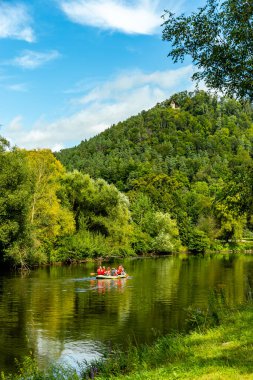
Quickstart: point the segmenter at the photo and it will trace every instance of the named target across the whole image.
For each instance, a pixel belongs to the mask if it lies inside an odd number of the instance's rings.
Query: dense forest
[[[0,250],[2,263],[23,266],[69,260],[81,260],[89,257],[163,253],[185,250],[200,252],[221,249],[232,244],[237,245],[253,236],[252,169],[253,109],[250,103],[237,101],[231,98],[222,98],[199,91],[192,93],[182,92],[148,110],[115,125],[88,141],[84,141],[78,146],[54,154],[49,150],[27,151],[11,147],[3,137],[0,141],[0,216]]]

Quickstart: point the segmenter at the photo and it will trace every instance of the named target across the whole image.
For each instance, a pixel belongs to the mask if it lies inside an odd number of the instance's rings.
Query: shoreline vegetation
[[[63,365],[53,365],[48,369],[44,371],[39,370],[33,357],[26,357],[20,365],[17,374],[7,374],[1,373],[1,380],[85,380],[89,379],[106,380],[139,380],[169,380],[173,379],[232,380],[248,380],[253,379],[252,363],[253,359],[253,314],[252,291],[248,290],[248,303],[235,308],[229,308],[221,294],[213,298],[210,308],[206,310],[189,310],[189,316],[188,321],[189,329],[188,333],[182,334],[177,333],[158,338],[152,345],[135,346],[131,344],[123,351],[119,348],[112,348],[105,353],[103,358],[89,363],[79,363],[79,370]]]
[[[103,257],[125,257],[183,252],[205,253],[227,249],[252,249],[253,231],[253,217],[252,176],[253,108],[251,103],[238,101],[227,97],[221,98],[203,91],[185,92],[176,94],[152,108],[115,125],[87,141],[82,141],[78,146],[55,153],[45,149],[28,151],[11,146],[4,138],[0,137],[0,212],[1,216],[0,231],[0,265],[25,269],[38,265]],[[172,104],[178,105],[173,109]]]
[[[220,250],[212,251],[207,251],[203,253],[195,252],[197,253],[182,250],[181,252],[174,252],[166,254],[152,253],[140,255],[135,255],[128,257],[134,259],[139,259],[156,258],[169,256],[174,255],[188,255],[193,256],[198,255],[202,256],[215,255],[253,255],[253,241],[251,246],[246,248],[243,246],[239,246],[237,245],[232,247],[228,247]],[[103,257],[79,259],[74,259],[67,258],[66,260],[49,263],[41,264],[39,265],[37,264],[30,267],[27,266],[18,268],[19,271],[29,271],[35,269],[39,267],[58,266],[72,265],[79,264],[96,263],[97,267],[101,262],[108,263],[115,261],[113,260],[119,261],[126,258],[125,256],[107,256]],[[94,275],[96,274],[94,271]]]

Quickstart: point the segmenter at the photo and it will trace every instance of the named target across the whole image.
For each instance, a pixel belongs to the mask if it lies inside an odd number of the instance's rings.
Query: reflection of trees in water
[[[253,261],[251,260],[252,261],[248,261],[247,266],[247,272],[245,269],[245,296],[247,300],[253,300]],[[246,267],[246,262],[245,265]]]
[[[101,280],[82,279],[84,272],[90,273],[90,267],[61,267],[47,268],[32,272],[26,278],[19,275],[1,277],[0,286],[0,321],[2,327],[0,331],[1,346],[0,351],[0,368],[13,367],[14,358],[28,354],[30,350],[40,357],[44,355],[51,359],[59,357],[65,348],[66,342],[95,341],[122,343],[130,337],[139,342],[151,342],[157,333],[161,334],[173,330],[181,329],[184,325],[188,306],[203,307],[208,304],[210,292],[215,291],[219,297],[224,297],[229,306],[240,304],[250,295],[249,291],[253,289],[253,256],[237,256],[232,258],[225,255],[198,257],[189,257],[185,255],[154,259],[127,260],[123,263],[131,277],[127,279]]]
[[[23,342],[22,350],[23,354],[29,354],[29,342],[27,341],[26,330],[26,326],[30,321],[29,315],[24,305],[26,305],[26,290],[27,284],[23,278],[18,276],[13,278],[2,278],[1,281],[0,318],[1,329],[0,330],[0,368],[14,368],[15,358],[20,358],[20,341]]]
[[[230,257],[227,253],[223,255],[211,256],[207,256],[202,259],[195,257],[189,257],[182,266],[180,276],[180,283],[181,285],[179,289],[178,298],[183,299],[185,304],[189,304],[192,306],[208,306],[209,295],[214,291],[222,293],[226,300],[228,306],[234,306],[243,303],[245,300],[245,277],[249,269],[248,265],[245,265],[247,261],[247,256],[238,255]]]

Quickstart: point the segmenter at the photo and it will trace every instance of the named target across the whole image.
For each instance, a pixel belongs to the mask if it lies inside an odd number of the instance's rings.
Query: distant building
[[[179,109],[180,108],[178,104],[173,100],[171,100],[170,104],[171,108],[175,109]]]

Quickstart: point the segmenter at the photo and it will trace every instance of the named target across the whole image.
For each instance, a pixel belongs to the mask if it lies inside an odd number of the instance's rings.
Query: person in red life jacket
[[[106,269],[104,265],[102,268],[102,273],[100,274],[105,275]]]
[[[102,273],[102,268],[100,265],[99,268],[97,270],[97,275],[101,275]]]
[[[117,270],[117,275],[121,275],[125,274],[124,269],[122,265],[119,265],[118,269]]]

